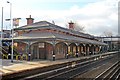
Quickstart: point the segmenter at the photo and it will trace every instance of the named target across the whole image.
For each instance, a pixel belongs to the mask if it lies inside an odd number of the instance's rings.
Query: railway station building
[[[64,28],[60,26],[54,24],[46,21],[42,21],[36,22],[34,24],[34,19],[30,17],[25,19],[27,19],[27,25],[19,27],[14,29],[15,33],[14,40],[14,46],[16,50],[21,54],[19,55],[27,55],[29,56],[31,60],[36,59],[48,59],[46,60],[61,59],[70,58],[84,56],[90,55],[97,54],[99,53],[107,50],[107,46],[106,44],[101,42],[96,39],[94,39],[94,36],[80,32],[74,30],[74,23],[72,22],[69,23],[69,30],[68,28]]]

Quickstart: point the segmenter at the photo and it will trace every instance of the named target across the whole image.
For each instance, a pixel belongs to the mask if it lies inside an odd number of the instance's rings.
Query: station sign
[[[43,43],[39,43],[39,48],[44,48],[45,44]]]

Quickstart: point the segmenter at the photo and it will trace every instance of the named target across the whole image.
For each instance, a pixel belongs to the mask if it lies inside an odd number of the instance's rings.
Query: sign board
[[[44,48],[45,44],[44,46],[44,43],[39,43],[39,48]]]
[[[22,19],[20,18],[13,18],[13,26],[19,26],[19,19]]]

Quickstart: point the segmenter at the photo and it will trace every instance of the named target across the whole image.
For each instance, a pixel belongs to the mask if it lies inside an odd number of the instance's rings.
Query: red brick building
[[[30,18],[27,18],[27,25],[17,28],[14,29],[15,33],[16,31],[16,36],[14,38],[14,44],[16,47],[19,53],[24,54],[26,54],[32,58],[30,59],[53,59],[54,56],[56,60],[57,59],[61,59],[64,58],[75,57],[77,52],[78,54],[78,56],[86,55],[90,55],[99,53],[101,51],[102,47],[104,47],[107,45],[104,43],[100,42],[95,39],[91,35],[87,34],[72,30],[74,27],[74,23],[69,23],[69,25],[70,29],[64,28],[54,24],[50,23],[46,21],[35,22],[34,24],[33,20],[34,20],[30,15]]]

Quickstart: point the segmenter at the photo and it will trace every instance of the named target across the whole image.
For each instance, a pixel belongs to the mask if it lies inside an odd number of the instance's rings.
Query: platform
[[[2,66],[0,67],[0,71],[1,73],[0,74],[4,75],[3,76],[16,73],[22,72],[30,70],[37,68],[47,67],[46,66],[48,67],[52,65],[62,64],[65,63],[79,60],[89,58],[96,57],[102,55],[111,54],[112,53],[116,53],[114,52],[110,52],[108,53],[100,54],[87,56],[83,57],[85,56],[77,58],[75,58],[63,59],[54,61],[46,60],[41,60],[27,61],[20,61],[14,60],[14,61],[12,64],[10,60],[2,60]]]

